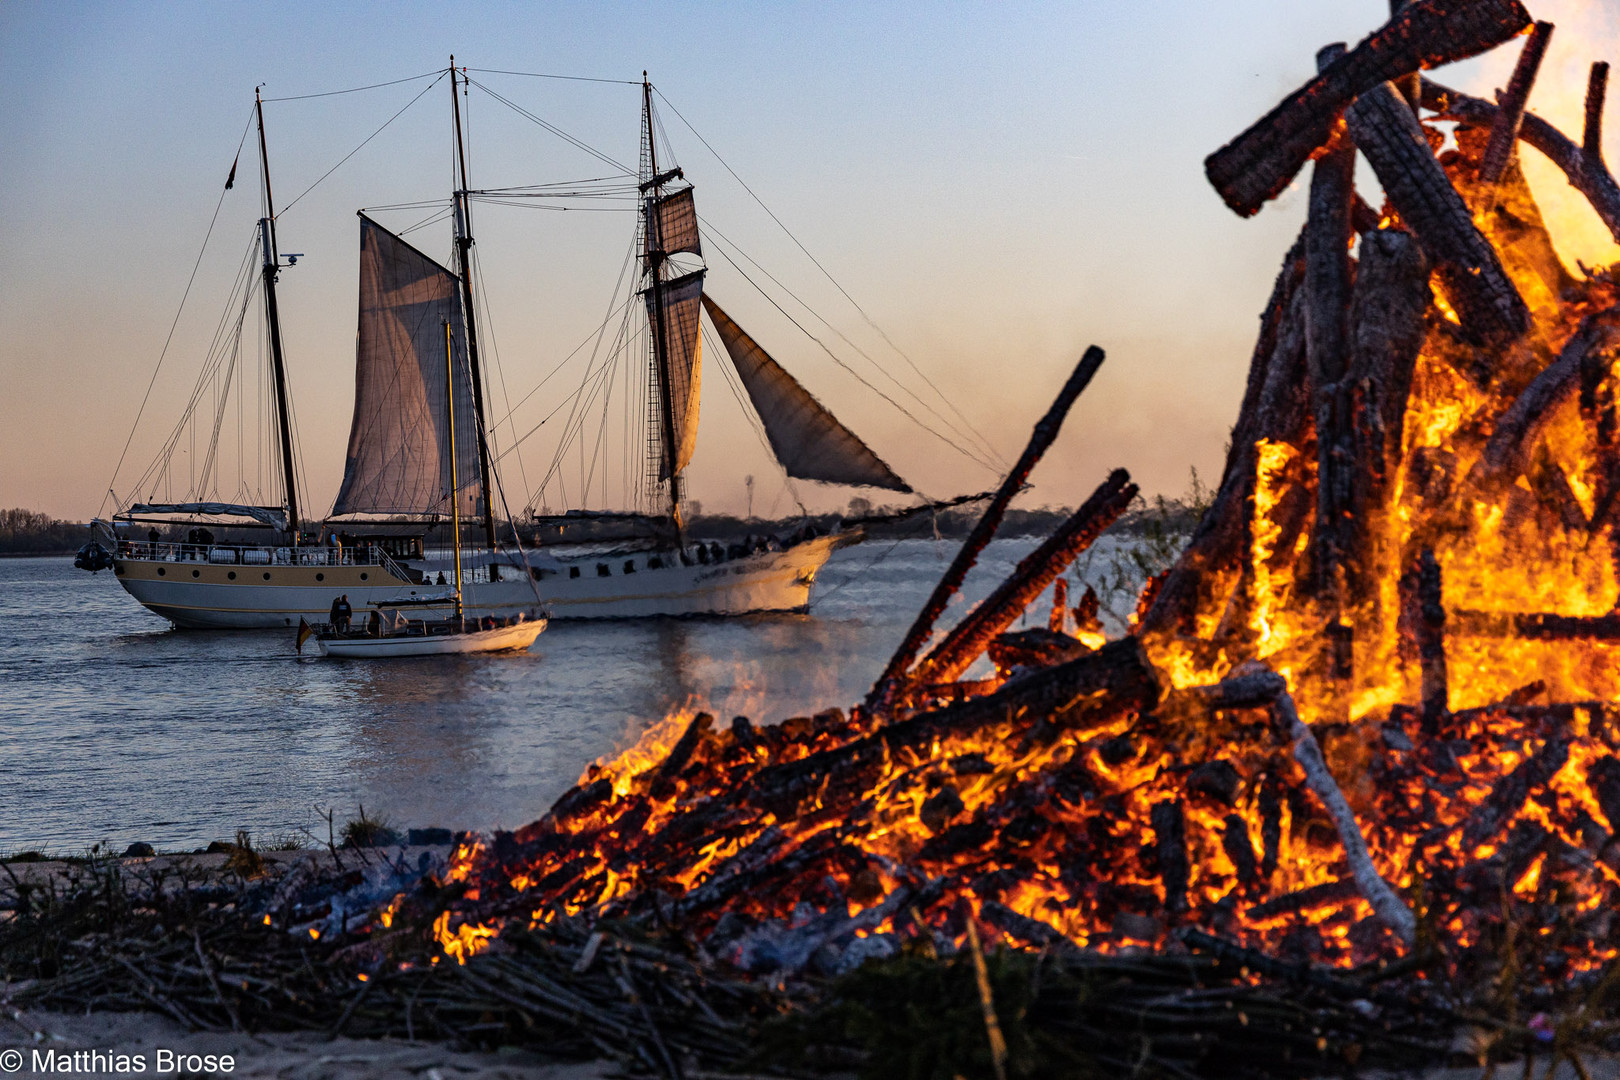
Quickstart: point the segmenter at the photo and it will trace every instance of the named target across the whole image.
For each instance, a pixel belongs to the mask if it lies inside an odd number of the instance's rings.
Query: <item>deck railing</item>
[[[117,551],[118,558],[159,562],[200,562],[230,565],[267,565],[334,566],[338,565],[383,566],[391,571],[398,570],[397,564],[377,545],[360,545],[352,547],[236,545],[119,540]]]

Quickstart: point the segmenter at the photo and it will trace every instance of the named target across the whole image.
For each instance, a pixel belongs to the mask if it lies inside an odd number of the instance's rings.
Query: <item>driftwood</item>
[[[1500,98],[1498,115],[1492,125],[1490,138],[1480,165],[1479,175],[1482,182],[1492,185],[1500,181],[1515,151],[1526,103],[1553,31],[1552,23],[1538,21],[1522,49],[1507,88]]]
[[[1613,308],[1586,316],[1553,363],[1544,368],[1496,422],[1491,437],[1470,478],[1476,486],[1493,490],[1509,484],[1528,469],[1531,449],[1558,405],[1576,393],[1582,382],[1582,373],[1602,361],[1605,367],[1620,350],[1620,309]]]
[[[1228,205],[1243,217],[1253,215],[1267,201],[1282,192],[1310,157],[1327,142],[1344,108],[1376,86],[1422,68],[1430,68],[1477,55],[1511,38],[1531,22],[1527,11],[1515,0],[1421,0],[1406,5],[1386,24],[1293,93],[1243,133],[1205,160],[1206,175]]]
[[[1339,593],[1334,585],[1345,554],[1343,527],[1350,508],[1350,463],[1342,449],[1349,428],[1348,387],[1344,382],[1348,361],[1352,268],[1349,254],[1356,148],[1346,132],[1315,163],[1312,175],[1306,237],[1307,356],[1312,390],[1318,449],[1316,525],[1312,537],[1312,574],[1317,594]],[[1346,50],[1342,43],[1326,47],[1317,54],[1318,71],[1324,70]]]
[[[994,592],[959,622],[933,650],[920,661],[907,680],[925,683],[941,683],[955,680],[983,653],[991,640],[1022,614],[1031,602],[1088,546],[1129,507],[1139,491],[1125,470],[1118,468],[1053,535],[1020,562],[1015,570]]]
[[[1056,438],[1071,406],[1086,387],[1105,358],[1104,350],[1092,345],[1087,349],[1051,407],[1037,424],[1026,447],[937,585],[866,698],[866,708],[881,710],[898,680],[906,673],[931,633],[935,623],[998,528],[1013,497],[1020,491],[1033,468]]]
[[[1347,112],[1348,127],[1376,173],[1388,197],[1417,238],[1460,319],[1463,331],[1480,344],[1500,345],[1523,334],[1529,326],[1529,312],[1492,246],[1480,233],[1469,210],[1436,159],[1422,127],[1393,87],[1386,84],[1365,92]]]
[[[1584,195],[1615,238],[1620,242],[1620,187],[1604,162],[1598,141],[1601,137],[1601,117],[1608,66],[1595,64],[1589,84],[1587,103],[1587,125],[1582,144],[1576,144],[1551,124],[1532,113],[1524,114],[1518,136],[1546,156],[1565,173],[1571,185]],[[1496,105],[1423,79],[1423,104],[1444,119],[1460,119],[1487,126],[1493,126],[1499,111]]]

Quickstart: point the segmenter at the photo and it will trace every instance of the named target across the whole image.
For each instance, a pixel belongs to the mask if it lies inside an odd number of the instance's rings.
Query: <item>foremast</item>
[[[489,550],[494,551],[497,545],[493,513],[493,497],[490,472],[490,456],[487,440],[482,373],[477,341],[471,257],[470,252],[474,242],[470,224],[468,171],[462,130],[459,87],[453,55],[450,70],[455,134],[455,154],[460,185],[454,192],[454,226],[468,358],[471,373],[485,539]]]
[[[280,269],[261,95],[256,88],[256,110],[263,185],[264,215],[260,220],[263,286],[267,325],[270,343],[278,429],[287,513],[287,526],[293,545],[297,546],[300,524],[298,509],[288,390],[276,292],[276,284]]]
[[[647,276],[654,371],[659,403],[657,422],[658,444],[656,456],[661,463],[649,472],[650,476],[667,484],[668,511],[679,542],[683,535],[682,502],[682,480],[678,463],[678,449],[664,272],[668,257],[657,210],[663,186],[671,180],[684,177],[679,167],[660,174],[656,153],[650,83],[643,71],[643,129],[645,173],[639,185],[642,200],[645,272]]]

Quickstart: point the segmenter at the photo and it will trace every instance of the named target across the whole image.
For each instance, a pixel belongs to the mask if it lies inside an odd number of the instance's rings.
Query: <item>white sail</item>
[[[702,255],[692,187],[689,187],[654,202],[645,239],[646,254],[659,252],[666,256],[684,252]]]
[[[875,453],[782,368],[707,295],[701,298],[749,395],[777,459],[791,477],[833,483],[876,487],[902,492],[912,491]]]
[[[670,463],[666,450],[660,465],[659,480],[667,480],[681,471],[689,462],[695,449],[698,428],[701,373],[701,344],[699,336],[700,300],[702,293],[703,270],[670,281],[661,288],[666,349],[670,422],[676,459]],[[649,321],[654,333],[659,332],[654,291],[649,289],[646,295]]]
[[[467,370],[458,280],[453,273],[371,220],[362,216],[355,404],[343,481],[332,514],[448,514],[451,464],[444,325],[447,321],[455,333],[455,362],[459,370]],[[457,379],[455,399],[460,512],[469,517],[478,515],[479,472],[473,407],[468,379]]]

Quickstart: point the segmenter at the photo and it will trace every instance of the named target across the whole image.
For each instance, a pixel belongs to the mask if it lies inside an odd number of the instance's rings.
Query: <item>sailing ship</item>
[[[458,501],[454,490],[450,498],[454,568],[452,617],[435,622],[427,619],[413,620],[405,616],[403,608],[432,606],[438,598],[419,598],[389,606],[376,603],[364,629],[330,624],[314,633],[321,655],[336,658],[375,659],[527,650],[546,627],[548,621],[537,613],[520,612],[510,617],[485,616],[482,620],[469,621],[465,615]],[[444,325],[446,385],[451,388],[445,408],[452,481],[458,474],[455,425],[456,373],[452,330],[447,321]],[[301,621],[297,642],[300,653],[310,628]]]
[[[264,213],[259,222],[262,285],[284,494],[282,506],[140,502],[127,506],[110,524],[116,580],[139,602],[183,628],[286,628],[325,614],[340,593],[364,605],[410,605],[437,619],[509,620],[532,609],[537,586],[554,618],[621,618],[805,611],[819,570],[835,550],[865,537],[859,525],[826,532],[810,524],[738,545],[691,537],[684,521],[683,474],[697,444],[702,361],[700,313],[707,314],[754,408],[774,456],[789,477],[910,494],[913,489],[763,349],[704,289],[705,269],[676,256],[702,257],[693,187],[678,167],[661,170],[654,141],[653,91],[643,75],[638,247],[656,419],[650,427],[648,477],[659,511],[534,515],[534,535],[565,542],[503,552],[498,547],[494,506],[504,500],[490,451],[474,304],[471,218],[457,69],[450,65],[459,186],[453,193],[455,268],[445,267],[369,217],[360,214],[360,305],[356,360],[356,397],[342,485],[329,515],[313,530],[300,513],[276,287],[280,269],[262,105],[256,98]],[[483,542],[464,559],[458,540],[456,598],[433,590],[435,569],[442,586],[445,559],[428,552],[427,529],[448,511],[480,523]],[[208,530],[193,528],[183,544],[138,532],[146,524],[201,521],[257,526],[277,534],[270,543],[214,543]],[[567,544],[569,526],[606,517],[632,525],[633,542],[613,546]],[[452,386],[436,358],[435,327],[457,327],[453,347],[469,378]]]

